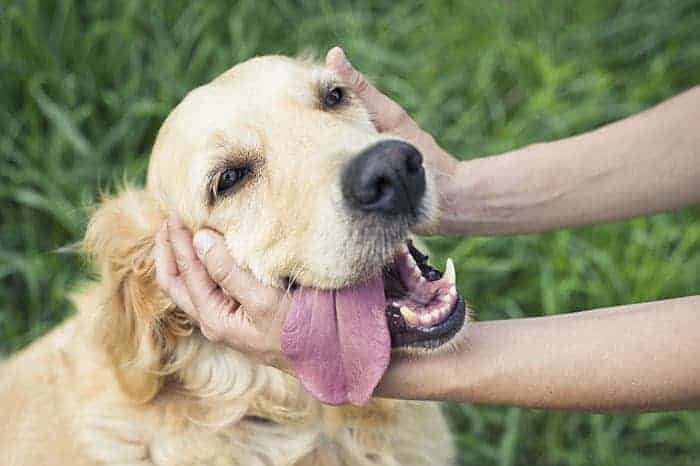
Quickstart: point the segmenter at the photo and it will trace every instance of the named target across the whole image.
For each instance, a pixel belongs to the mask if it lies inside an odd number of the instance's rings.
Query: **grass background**
[[[171,0],[1,1],[0,10],[0,354],[25,346],[70,312],[65,293],[87,272],[81,258],[55,250],[82,237],[87,209],[100,189],[110,188],[125,175],[142,180],[156,130],[168,112],[187,90],[204,82],[231,66],[256,54],[277,53],[293,54],[310,47],[322,53],[331,45],[343,44],[354,63],[401,103],[453,153],[469,158],[571,135],[637,112],[700,82],[700,0],[475,1],[429,1],[425,2],[298,0],[185,1]],[[700,210],[687,210],[618,224],[534,236],[430,240],[441,259],[448,254],[456,259],[460,288],[474,303],[482,319],[539,315],[700,293]],[[621,416],[551,413],[513,408],[488,408],[453,405],[449,408],[464,465],[700,465],[700,414],[690,412]]]

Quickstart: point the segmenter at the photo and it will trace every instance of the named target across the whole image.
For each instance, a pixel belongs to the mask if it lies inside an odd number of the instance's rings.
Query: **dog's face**
[[[193,230],[205,226],[222,233],[234,259],[265,284],[293,289],[296,297],[281,342],[306,387],[326,402],[364,402],[384,370],[392,347],[436,348],[452,338],[464,324],[464,303],[454,287],[454,269],[450,266],[444,278],[407,239],[412,228],[432,222],[436,214],[434,182],[417,148],[392,136],[377,133],[365,108],[339,78],[320,66],[283,57],[262,57],[240,64],[208,84],[190,92],[167,119],[158,136],[152,156],[147,187],[166,209],[179,215]]]
[[[151,161],[147,185],[192,227],[207,226],[222,233],[235,259],[268,285],[286,286],[291,279],[297,284],[322,288],[337,288],[349,285],[377,271],[392,258],[399,243],[416,223],[430,221],[434,214],[431,185],[409,200],[412,211],[389,216],[370,214],[350,207],[343,192],[343,176],[350,177],[344,170],[350,161],[379,142],[394,139],[377,133],[364,107],[336,77],[322,67],[282,57],[262,57],[240,64],[210,83],[191,92],[169,117],[160,132]]]

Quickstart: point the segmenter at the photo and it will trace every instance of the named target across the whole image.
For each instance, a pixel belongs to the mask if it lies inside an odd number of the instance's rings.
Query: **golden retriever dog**
[[[411,230],[434,222],[438,206],[433,176],[415,147],[393,136],[377,133],[363,104],[328,70],[313,62],[269,55],[237,65],[208,84],[191,91],[171,113],[160,130],[152,152],[146,186],[142,189],[128,187],[99,204],[87,228],[83,246],[99,269],[99,277],[74,294],[76,314],[46,336],[8,360],[0,367],[0,463],[4,466],[165,465],[270,466],[410,465],[441,466],[453,463],[454,453],[449,431],[438,404],[370,398],[393,353],[443,351],[460,335],[465,323],[465,304],[454,288],[454,269],[449,260],[444,274],[428,264],[427,259],[408,239]],[[283,330],[282,347],[299,378],[256,363],[245,355],[204,338],[197,327],[160,290],[156,282],[153,253],[155,235],[167,215],[176,213],[191,230],[206,226],[222,233],[237,262],[267,285],[287,288],[294,298]]]

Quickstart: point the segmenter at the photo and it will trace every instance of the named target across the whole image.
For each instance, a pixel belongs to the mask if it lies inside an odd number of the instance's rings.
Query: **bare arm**
[[[648,411],[699,408],[700,402],[700,296],[624,306],[556,316],[473,323],[459,347],[443,354],[410,359],[393,360],[376,393],[381,396],[415,399],[450,400],[464,402],[582,411]]]
[[[443,214],[438,232],[452,234],[497,234],[530,233],[618,220],[680,208],[700,202],[700,85],[642,113],[591,132],[558,141],[533,145],[506,154],[462,162],[457,165],[443,195]],[[442,150],[435,144],[432,150]]]

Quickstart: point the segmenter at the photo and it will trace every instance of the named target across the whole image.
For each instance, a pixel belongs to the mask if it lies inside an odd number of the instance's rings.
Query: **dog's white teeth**
[[[448,258],[446,262],[445,271],[443,276],[443,280],[444,280],[451,285],[456,285],[456,273],[455,269],[454,264],[451,258]]]
[[[406,306],[400,306],[400,312],[404,319],[409,325],[413,326],[417,326],[419,322],[419,317],[416,313]]]
[[[434,320],[433,319],[433,312],[425,314],[420,315],[419,319],[420,321],[421,326],[425,327],[429,327],[433,325]]]
[[[417,266],[412,269],[411,274],[414,278],[419,279],[422,275],[422,274],[419,268]]]
[[[454,303],[446,302],[434,308],[430,312],[418,313],[406,306],[405,305],[400,307],[400,312],[407,324],[413,327],[426,328],[432,327],[444,321],[451,311]]]
[[[451,309],[451,305],[444,305],[432,310],[430,313],[420,316],[420,322],[422,326],[434,326],[439,323],[442,322],[449,313]]]

